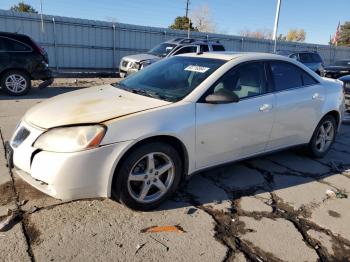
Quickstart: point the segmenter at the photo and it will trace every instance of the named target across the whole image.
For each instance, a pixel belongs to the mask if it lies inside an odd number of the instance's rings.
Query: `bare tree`
[[[193,26],[200,32],[207,32],[211,33],[216,31],[216,26],[214,22],[213,21],[211,13],[209,8],[207,4],[203,4],[203,5],[196,7],[193,12],[191,16],[191,21],[193,22]]]
[[[246,37],[256,38],[261,39],[272,39],[272,31],[268,29],[260,29],[253,31],[248,30],[250,29],[246,29],[239,32],[239,35]]]

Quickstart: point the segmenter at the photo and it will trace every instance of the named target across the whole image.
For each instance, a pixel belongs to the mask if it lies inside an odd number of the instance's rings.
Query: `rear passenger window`
[[[270,62],[272,74],[274,80],[275,86],[275,91],[280,91],[303,86],[302,79],[301,70],[299,69],[295,66],[291,64],[284,62]]]
[[[31,48],[28,46],[18,41],[7,38],[2,38],[4,43],[5,49],[6,51],[11,52],[26,52],[31,51]]]
[[[313,55],[309,53],[300,53],[299,56],[301,62],[305,63],[309,63],[316,62],[313,59]]]
[[[225,48],[221,45],[214,45],[212,46],[213,50],[214,51],[225,51]]]
[[[318,62],[316,63],[322,62],[322,60],[320,56],[321,55],[314,53],[316,54],[312,54],[312,58],[314,62]]]
[[[185,47],[184,47],[178,50],[175,54],[176,55],[187,53],[193,53],[197,52],[197,46],[187,46]]]
[[[319,83],[312,77],[307,73],[306,72],[302,72],[303,84],[305,86],[314,85]]]

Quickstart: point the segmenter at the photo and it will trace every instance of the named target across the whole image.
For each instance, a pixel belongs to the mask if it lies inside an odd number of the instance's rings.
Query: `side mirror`
[[[239,101],[239,97],[234,93],[223,88],[216,92],[206,97],[205,100],[208,103],[215,104],[219,104],[236,103]]]

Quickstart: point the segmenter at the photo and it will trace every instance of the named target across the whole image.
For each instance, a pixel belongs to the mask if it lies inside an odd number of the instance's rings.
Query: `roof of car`
[[[228,61],[243,56],[248,58],[265,59],[272,59],[285,60],[287,59],[283,56],[269,53],[247,52],[226,52],[207,52],[199,54],[194,53],[182,54],[178,56],[197,57],[216,59],[226,60]]]
[[[180,45],[189,44],[208,44],[208,43],[212,45],[222,45],[218,40],[212,39],[204,39],[186,38],[174,38],[169,40],[165,42],[167,43],[171,43]]]
[[[21,36],[24,37],[22,36],[28,37],[26,35],[22,34],[8,32],[4,32],[0,31],[0,35],[3,36]]]

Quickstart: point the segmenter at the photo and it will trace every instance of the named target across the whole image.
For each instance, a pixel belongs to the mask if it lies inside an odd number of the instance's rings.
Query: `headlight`
[[[82,126],[64,127],[54,128],[42,134],[34,143],[34,147],[45,151],[60,152],[75,152],[93,148],[95,148],[99,145],[103,138],[106,132],[106,128],[101,125],[88,125],[86,126]]]

